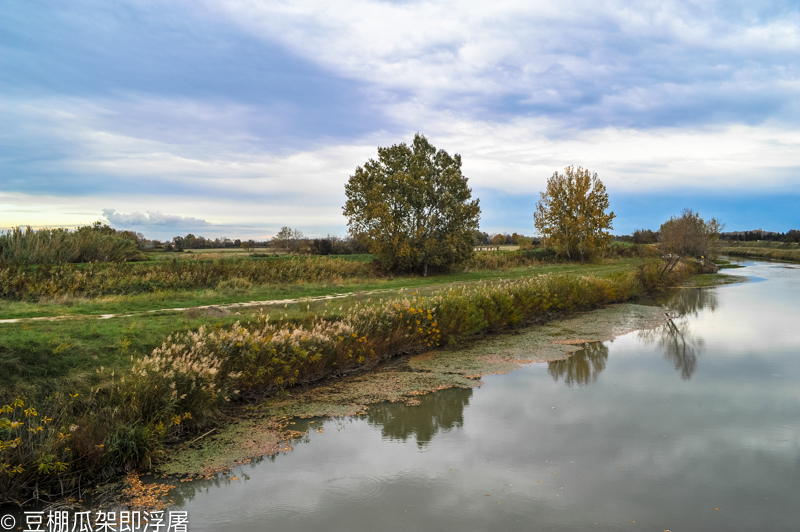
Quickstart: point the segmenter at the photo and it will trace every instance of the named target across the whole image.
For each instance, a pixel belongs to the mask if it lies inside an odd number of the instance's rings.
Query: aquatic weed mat
[[[682,284],[681,288],[708,288],[733,284],[745,283],[751,281],[750,277],[745,276],[716,273],[711,274],[700,274],[690,277],[687,281]]]

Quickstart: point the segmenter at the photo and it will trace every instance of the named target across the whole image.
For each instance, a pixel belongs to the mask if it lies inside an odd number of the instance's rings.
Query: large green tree
[[[352,236],[366,244],[385,269],[403,271],[421,271],[426,277],[429,267],[440,267],[454,264],[469,258],[473,252],[473,233],[477,230],[480,215],[479,200],[472,200],[471,191],[461,170],[461,155],[450,156],[445,150],[436,150],[423,135],[416,134],[411,147],[404,143],[378,149],[378,160],[370,159],[351,176],[345,188],[347,201],[343,209]]]
[[[586,168],[568,166],[562,175],[556,172],[548,179],[546,191],[542,192],[534,216],[534,225],[541,236],[545,239],[546,245],[551,245],[570,259],[580,258],[581,262],[609,245],[611,238],[609,230],[613,228],[612,221],[615,216],[613,212],[605,213],[609,206],[608,194],[602,182]]]

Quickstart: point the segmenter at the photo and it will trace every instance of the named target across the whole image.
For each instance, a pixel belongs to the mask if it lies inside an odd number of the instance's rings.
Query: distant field
[[[719,249],[720,254],[739,257],[766,258],[779,260],[800,261],[800,244],[796,243],[787,243],[760,241],[754,242],[725,242]]]
[[[257,260],[306,256],[290,253],[283,249],[263,248],[255,248],[248,251],[238,248],[223,248],[219,249],[211,248],[209,249],[194,249],[181,252],[150,251],[145,253],[150,260],[156,262],[178,260],[209,260],[232,259],[250,259]],[[357,262],[367,262],[372,260],[372,254],[354,254],[352,255],[332,255],[326,256]]]
[[[149,259],[155,261],[161,261],[177,259],[180,260],[195,260],[229,258],[250,258],[253,254],[275,256],[290,256],[285,250],[277,250],[270,248],[256,248],[248,251],[240,248],[211,248],[207,249],[196,249],[186,250],[182,252],[171,252],[154,250],[145,252]]]

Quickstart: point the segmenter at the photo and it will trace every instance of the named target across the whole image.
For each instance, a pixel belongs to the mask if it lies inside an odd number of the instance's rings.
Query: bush
[[[14,497],[29,490],[33,485],[41,484],[45,490],[51,482],[55,483],[69,470],[72,454],[67,444],[70,436],[66,423],[74,398],[52,397],[35,402],[19,395],[10,403],[0,407],[0,501],[10,501]]]
[[[333,372],[340,372],[375,363],[400,351],[410,351],[459,342],[466,337],[489,330],[516,327],[550,312],[569,312],[629,298],[641,292],[641,286],[632,273],[609,278],[581,277],[550,275],[529,279],[449,289],[429,298],[397,299],[374,305],[357,304],[343,315],[331,318],[312,316],[298,323],[280,320],[276,323],[264,315],[257,323],[247,327],[237,323],[233,327],[214,330],[201,329],[171,338],[151,356],[161,361],[149,372],[154,375],[173,373],[164,361],[174,359],[189,367],[213,367],[214,386],[198,386],[203,389],[225,390],[236,389],[245,392],[272,393],[289,386],[313,381]],[[191,407],[192,412],[211,407],[215,397],[207,396],[208,405]],[[178,385],[178,393],[185,388]]]
[[[669,287],[673,287],[678,285],[685,280],[692,273],[690,268],[685,262],[672,259],[670,260],[648,260],[637,267],[636,277],[644,293],[651,294]]]

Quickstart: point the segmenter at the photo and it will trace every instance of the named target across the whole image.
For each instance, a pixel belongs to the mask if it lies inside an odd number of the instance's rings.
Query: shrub
[[[676,286],[686,279],[692,273],[689,266],[685,262],[674,259],[668,260],[649,260],[639,265],[636,272],[636,277],[644,292],[650,294],[662,290],[667,287]]]
[[[239,323],[231,327],[214,330],[201,329],[171,338],[151,356],[160,361],[152,371],[154,375],[173,375],[164,361],[174,359],[188,367],[213,367],[214,390],[235,389],[251,392],[270,393],[295,384],[313,381],[332,372],[348,371],[356,367],[373,364],[400,351],[410,351],[459,342],[466,337],[489,330],[516,327],[551,312],[570,312],[628,298],[641,292],[641,286],[632,273],[607,278],[550,275],[517,281],[490,283],[479,286],[452,288],[428,298],[397,299],[378,304],[356,305],[342,316],[330,318],[313,316],[301,322],[273,321],[263,315],[256,324],[245,326]],[[209,408],[218,397],[207,396],[208,406],[193,407],[191,411]],[[178,385],[178,393],[187,387]],[[197,388],[208,389],[208,383]]]
[[[629,258],[633,257],[650,258],[656,258],[661,256],[661,253],[657,246],[644,244],[633,244],[618,242],[614,242],[606,249],[606,256],[614,258]]]
[[[36,484],[41,484],[45,490],[51,482],[57,482],[70,468],[71,457],[70,449],[67,444],[70,436],[68,427],[65,422],[72,403],[72,398],[58,397],[48,398],[37,403],[24,397],[17,397],[9,404],[0,406],[0,500],[8,501]]]

